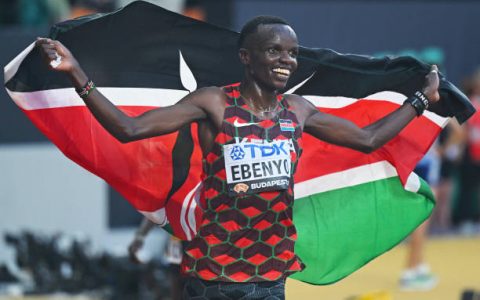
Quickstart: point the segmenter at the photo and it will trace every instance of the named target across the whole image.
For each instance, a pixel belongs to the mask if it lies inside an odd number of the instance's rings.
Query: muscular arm
[[[176,104],[172,106],[154,109],[136,117],[130,117],[125,114],[114,105],[103,95],[97,89],[90,93],[84,101],[88,108],[105,129],[120,141],[124,143],[145,138],[161,135],[173,132],[185,125],[194,121],[210,118],[215,124],[222,121],[218,120],[218,110],[222,108],[222,102],[224,95],[219,88],[212,87],[200,89],[186,96]],[[47,64],[56,57],[56,53],[62,57],[61,64],[52,70],[64,72],[69,76],[75,88],[82,88],[86,83],[88,78],[68,49],[59,42],[48,39],[40,39],[36,42]]]
[[[209,114],[207,102],[216,95],[214,88],[204,88],[191,93],[174,105],[155,109],[148,111],[136,117],[130,117],[125,114],[114,105],[103,95],[96,89],[85,99],[85,103],[95,117],[107,131],[120,141],[124,143],[137,140],[170,133],[179,129],[184,125],[197,120],[205,119]],[[89,80],[78,66],[70,75],[73,83],[75,87],[81,87]]]
[[[369,153],[379,148],[394,137],[412,120],[416,117],[416,110],[409,104],[404,104],[398,109],[381,119],[363,128],[359,127],[350,121],[320,112],[309,102],[306,99],[302,98],[296,101],[299,108],[300,115],[304,123],[304,131],[311,134],[315,137],[330,143],[354,149],[362,152]],[[432,66],[432,70],[426,77],[426,83],[423,92],[429,99],[430,102],[435,102],[439,100],[438,88],[439,82],[436,66]]]
[[[416,113],[414,109],[411,105],[405,104],[392,113],[374,123],[362,128],[351,122],[341,118],[316,111],[305,121],[305,131],[320,139],[333,144],[350,148],[363,152],[369,153],[379,148],[399,133],[410,121],[416,117]]]

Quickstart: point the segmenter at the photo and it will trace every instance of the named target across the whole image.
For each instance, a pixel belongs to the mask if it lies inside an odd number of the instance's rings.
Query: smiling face
[[[258,26],[257,31],[249,35],[245,40],[243,47],[239,51],[240,58],[246,69],[246,80],[252,80],[261,87],[271,90],[276,90],[283,89],[286,85],[288,80],[297,67],[298,41],[295,33],[290,26],[281,24],[267,24]]]

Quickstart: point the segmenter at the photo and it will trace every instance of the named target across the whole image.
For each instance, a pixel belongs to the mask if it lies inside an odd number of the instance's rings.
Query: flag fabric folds
[[[292,276],[297,279],[314,284],[328,284],[339,280],[395,245],[424,220],[428,217],[433,207],[433,198],[427,186],[412,171],[446,123],[448,117],[454,116],[462,123],[475,111],[466,97],[442,77],[440,86],[441,102],[409,125],[396,137],[380,149],[370,154],[365,154],[319,141],[308,135],[304,136],[304,151],[296,176],[294,219],[298,232],[296,251],[308,267],[303,271]],[[65,75],[47,70],[33,44],[5,67],[5,85],[10,96],[33,123],[70,159],[103,179],[126,198],[135,208],[180,238],[191,240],[202,217],[199,203],[201,188],[200,180],[202,155],[198,144],[197,125],[193,124],[169,135],[125,144],[118,142],[101,127],[75,92]],[[242,67],[237,59],[236,42],[238,33],[184,17],[139,0],[113,13],[89,16],[57,24],[51,29],[51,37],[59,40],[70,49],[101,92],[127,114],[134,116],[150,109],[174,104],[188,93],[205,86],[222,86],[242,80]],[[406,97],[422,87],[428,66],[408,57],[376,59],[357,55],[343,55],[327,49],[302,48],[299,57],[299,67],[284,92],[302,95],[322,111],[349,119],[360,126],[365,126],[398,108]]]

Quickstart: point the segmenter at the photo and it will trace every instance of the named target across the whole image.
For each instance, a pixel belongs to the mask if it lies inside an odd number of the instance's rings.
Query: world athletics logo
[[[239,146],[234,146],[231,151],[230,153],[230,157],[234,160],[240,160],[244,158],[245,154],[244,150]]]

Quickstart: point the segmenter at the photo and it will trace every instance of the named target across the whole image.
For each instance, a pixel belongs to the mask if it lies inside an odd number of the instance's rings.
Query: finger
[[[56,50],[52,49],[44,49],[44,53],[48,54],[46,55],[51,55],[55,56],[55,54],[57,54]]]
[[[56,49],[52,48],[51,49],[47,49],[44,51],[48,54],[51,54],[55,56],[58,56],[58,51]]]
[[[438,67],[436,65],[432,65],[430,70],[429,74],[431,74],[435,77],[438,77]]]
[[[47,50],[43,49],[42,48],[41,55],[45,60],[49,61],[57,59],[58,56],[55,51],[51,50]]]
[[[61,43],[58,41],[53,41],[52,45],[53,49],[62,56],[66,56],[65,52],[65,48],[62,43]]]
[[[40,50],[41,48],[41,51],[45,52],[50,51],[55,51],[55,47],[53,45],[46,43],[40,42],[36,44],[37,48],[38,46]]]
[[[47,47],[51,44],[49,42],[44,39],[40,39],[42,40],[38,40],[35,42],[36,46],[43,47]]]
[[[61,56],[59,59],[59,56],[54,54],[50,55],[48,55],[49,60],[54,61],[58,61],[57,63],[58,65],[60,61],[61,63]]]
[[[42,45],[41,47],[42,51],[44,51],[46,53],[52,51],[56,51],[55,48],[48,46]]]
[[[55,41],[48,38],[37,38],[36,42],[36,45],[44,47],[50,47],[54,48],[55,46]]]
[[[48,42],[47,40],[49,39],[45,38],[37,37],[36,39],[36,43],[46,43]]]
[[[48,38],[41,38],[37,40],[39,41],[39,42],[43,44],[53,44],[53,40]]]
[[[432,65],[430,71],[425,76],[426,79],[430,81],[434,80],[438,80],[438,67],[436,65]]]

